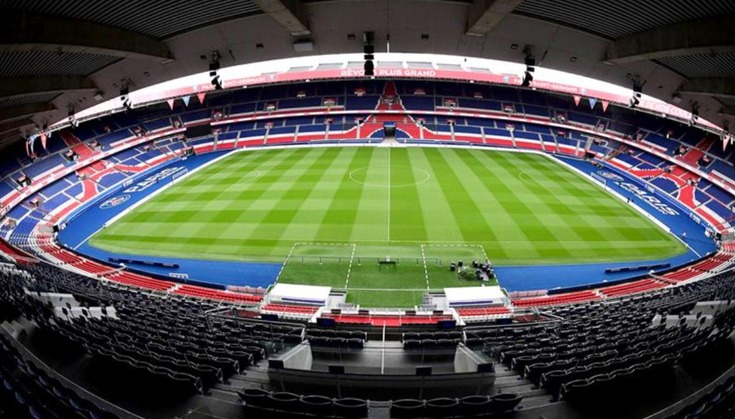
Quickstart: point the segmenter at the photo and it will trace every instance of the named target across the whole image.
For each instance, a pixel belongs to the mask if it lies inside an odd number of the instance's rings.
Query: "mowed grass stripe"
[[[443,174],[436,172],[430,162],[434,154],[426,152],[437,150],[426,150],[420,149],[409,152],[409,161],[416,167],[424,168],[431,175],[429,180],[416,187],[419,203],[418,207],[421,211],[422,217],[425,222],[426,242],[453,242],[460,243],[465,241],[452,209],[437,179]]]
[[[616,240],[634,242],[661,239],[662,246],[666,244],[666,233],[657,228],[647,218],[643,217],[628,205],[617,199],[610,199],[605,192],[585,179],[581,178],[575,173],[568,171],[564,171],[565,177],[575,176],[583,182],[563,182],[559,178],[558,184],[566,185],[568,189],[579,191],[579,193],[572,192],[563,195],[549,194],[546,206],[554,203],[567,209],[563,211],[572,215],[567,221],[572,228],[576,228],[580,235],[584,235],[585,239],[602,243]],[[586,209],[591,204],[585,204],[583,197],[591,201],[608,198],[608,208],[613,211],[607,213],[616,217],[598,217],[597,223],[588,222],[594,218],[583,216],[578,209]],[[531,166],[529,171],[536,172],[539,176],[558,177],[549,165],[555,165],[549,160],[547,166],[542,173],[537,172],[537,166]],[[578,185],[586,185],[588,186],[583,189]],[[573,204],[574,197],[578,203]]]
[[[330,204],[323,206],[325,210],[319,227],[315,235],[316,241],[350,242],[354,225],[357,218],[358,206],[354,204],[362,199],[363,187],[350,179],[350,174],[362,167],[367,167],[369,160],[369,156],[364,153],[358,153],[356,148],[344,148],[338,160],[343,161],[344,169],[334,180],[335,186]]]
[[[507,257],[515,263],[529,260],[569,259],[572,255],[558,243],[557,233],[548,228],[542,213],[537,213],[537,209],[532,202],[536,200],[533,194],[522,183],[514,166],[506,167],[503,153],[493,153],[483,154],[479,153],[475,155],[492,161],[485,160],[487,165],[493,169],[485,172],[485,184],[488,188],[501,202],[504,211],[512,216],[516,224],[524,233],[522,237],[504,236],[502,240],[493,242],[494,246],[490,251],[493,255],[498,248],[505,248]],[[513,242],[526,243],[528,239],[533,244],[538,256],[530,258],[517,252],[513,247]],[[537,243],[553,243],[550,247],[546,248],[538,246]]]
[[[314,169],[314,182],[300,182],[299,187],[307,190],[306,198],[300,202],[289,202],[289,209],[296,210],[295,214],[281,234],[281,240],[285,242],[293,242],[305,237],[311,237],[313,241],[323,237],[335,240],[334,236],[327,234],[319,236],[319,232],[324,225],[328,209],[335,207],[334,198],[336,193],[343,187],[342,180],[348,173],[350,163],[354,150],[343,148],[336,151],[330,159],[323,159],[321,169]],[[344,213],[334,218],[336,222],[352,223]]]
[[[326,170],[339,154],[339,149],[331,148],[312,148],[299,163],[286,172],[284,186],[280,191],[274,190],[273,192],[276,198],[272,200],[272,207],[260,223],[246,239],[251,240],[260,240],[266,243],[272,241],[272,246],[291,247],[286,243],[278,243],[286,229],[292,224],[300,209],[313,189],[306,185],[316,184],[326,176],[328,171]],[[313,238],[313,234],[304,236],[307,240]],[[289,238],[289,242],[294,242],[293,238]]]
[[[478,237],[478,242],[488,242],[493,244],[491,249],[486,248],[492,258],[507,258],[522,253],[528,258],[534,258],[539,256],[533,243],[517,222],[517,218],[506,211],[496,195],[492,189],[492,185],[488,180],[491,172],[497,169],[492,162],[482,160],[477,157],[485,153],[478,151],[470,153],[456,153],[454,158],[458,159],[455,165],[459,176],[465,181],[476,196],[475,198],[482,209],[481,213],[492,231],[495,240],[488,240],[484,237]],[[515,245],[509,248],[495,245],[504,241],[496,238],[503,238],[507,239],[512,237],[517,238]]]
[[[534,240],[536,248],[552,254],[552,258],[558,257],[558,249],[562,247],[576,258],[588,261],[604,260],[611,257],[634,254],[630,259],[645,259],[653,253],[647,249],[658,248],[658,254],[673,255],[684,249],[653,225],[623,203],[609,196],[595,185],[589,184],[589,188],[570,188],[576,191],[549,193],[539,183],[536,188],[526,185],[525,189],[534,191],[535,196],[544,198],[541,203],[534,202],[534,208],[539,207],[534,213],[538,218],[543,217],[543,227],[552,228],[564,237],[544,243],[538,240]],[[558,184],[565,186],[577,185],[581,182],[588,182],[573,172],[566,171],[563,179],[558,178],[558,166],[555,162],[532,155],[501,153],[498,157],[506,162],[500,166],[506,171],[505,178],[509,179],[516,173],[515,179],[526,179],[526,183],[533,185],[531,174],[541,177],[555,177]],[[577,213],[577,207],[563,204],[563,200],[576,195],[577,190],[595,202],[602,197],[610,202],[603,207],[615,209],[604,214],[593,214],[584,217]],[[627,220],[630,216],[636,217],[637,227],[619,226],[620,214]],[[630,232],[644,232],[643,236],[631,237]],[[525,177],[519,174],[527,172],[530,177]],[[507,181],[502,185],[508,185],[516,181]],[[581,222],[587,228],[578,228]],[[548,214],[557,214],[557,217],[549,217]],[[576,232],[573,236],[569,234],[569,230]],[[556,203],[553,209],[549,203]],[[583,203],[578,208],[586,208]],[[525,187],[519,184],[518,188]]]
[[[390,235],[388,192],[388,188],[383,186],[388,184],[388,150],[381,148],[372,148],[359,151],[366,154],[368,158],[365,167],[351,173],[350,181],[359,185],[363,190],[359,201],[355,203],[357,211],[349,242],[358,243],[362,241],[387,243]]]
[[[518,167],[517,163],[511,163],[524,173],[530,175],[529,182],[531,188],[535,184],[537,190],[543,191],[544,199],[543,207],[548,213],[563,214],[559,220],[559,225],[568,225],[576,237],[592,243],[584,249],[572,249],[566,243],[575,241],[569,239],[560,242],[569,250],[574,250],[579,257],[597,257],[602,256],[600,247],[594,243],[607,243],[612,237],[605,234],[610,225],[608,218],[594,217],[585,217],[578,213],[577,209],[579,205],[574,202],[581,202],[583,194],[592,194],[592,191],[576,187],[574,182],[566,181],[555,175],[548,167],[536,166],[526,166],[522,168]],[[548,182],[543,182],[544,179],[551,179],[554,185],[565,185],[565,189],[556,188],[552,191],[548,186]],[[613,246],[605,246],[605,251],[615,252]]]
[[[295,242],[341,242],[388,246],[400,243],[452,243],[481,244],[496,264],[562,263],[652,259],[683,252],[684,246],[624,204],[575,173],[540,155],[474,150],[359,147],[264,150],[237,153],[186,178],[94,237],[92,244],[115,252],[187,257],[282,262]]]
[[[143,224],[134,219],[131,223],[118,223],[113,226],[125,232],[124,234],[109,230],[104,231],[104,238],[112,236],[111,240],[129,243],[137,248],[147,248],[158,254],[174,256],[181,252],[195,252],[217,258],[237,258],[240,254],[243,234],[248,227],[260,225],[260,220],[252,219],[258,216],[257,211],[249,211],[232,203],[241,201],[237,198],[231,199],[217,186],[212,190],[217,191],[218,197],[213,200],[206,198],[191,202],[187,210],[180,211],[173,216],[167,216],[163,219],[156,219],[163,216],[158,210],[158,198],[165,195],[187,193],[187,187],[190,179],[197,184],[201,184],[200,176],[208,177],[218,165],[209,167],[169,189],[134,212],[125,217],[122,221],[140,213],[147,220]],[[296,150],[283,150],[288,153],[267,152],[261,162],[263,168],[270,168],[269,172],[282,174],[300,160]],[[240,170],[230,173],[230,177],[240,176],[236,173],[250,173],[252,168],[247,157],[241,164]],[[234,217],[239,215],[247,215],[253,223],[238,223]],[[235,233],[230,237],[223,237],[223,232]],[[157,226],[160,228],[155,235],[150,232]],[[266,194],[264,189],[251,195]],[[230,227],[234,224],[239,226],[235,231]],[[229,211],[223,211],[221,207],[230,207]],[[233,158],[229,156],[223,163]],[[249,157],[250,152],[244,154]]]
[[[505,160],[501,166],[516,175],[518,181],[514,190],[516,194],[522,194],[518,198],[532,207],[534,214],[547,229],[554,235],[556,243],[570,255],[575,251],[563,245],[567,242],[577,242],[582,241],[585,234],[576,221],[576,215],[573,209],[565,206],[561,212],[553,210],[547,205],[551,201],[557,201],[557,196],[567,197],[574,194],[566,186],[571,182],[561,182],[555,183],[555,192],[551,191],[536,181],[537,177],[541,179],[550,174],[544,167],[543,161],[539,161],[537,165],[525,164],[522,168],[518,165],[519,160],[507,155],[502,155],[498,157]],[[589,256],[597,256],[596,251],[591,247],[587,249],[588,255],[579,255],[580,257]],[[566,228],[553,229],[549,226],[565,226]]]
[[[515,165],[516,159],[511,156],[500,154],[501,164],[498,165],[503,168],[513,180],[512,193],[516,195],[516,201],[524,204],[538,221],[539,226],[543,226],[543,232],[552,234],[554,239],[548,239],[560,244],[559,252],[567,251],[566,257],[572,255],[563,247],[563,241],[581,241],[582,237],[573,229],[569,219],[575,215],[564,211],[557,212],[550,210],[546,203],[554,195],[534,181],[533,177]],[[562,229],[552,228],[548,226],[566,226]],[[562,194],[569,194],[565,190]]]
[[[411,240],[427,240],[427,234],[418,191],[419,183],[424,183],[427,175],[423,169],[411,164],[407,148],[388,149],[391,154],[391,187],[389,191],[390,195],[390,236],[392,241]]]
[[[446,156],[455,151],[447,149],[423,149],[428,154],[433,155],[430,161],[434,172],[438,174],[436,179],[442,190],[443,196],[448,203],[464,242],[472,242],[478,240],[493,240],[491,229],[484,220],[478,217],[482,210],[471,197],[471,193],[467,190],[464,180],[457,176],[452,166],[447,160]]]

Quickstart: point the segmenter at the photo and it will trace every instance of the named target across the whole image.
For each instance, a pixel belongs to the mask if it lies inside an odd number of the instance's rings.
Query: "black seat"
[[[488,406],[488,411],[492,413],[502,413],[512,411],[515,407],[519,405],[523,397],[517,393],[501,393],[490,397],[490,402]]]
[[[334,411],[332,399],[321,395],[303,395],[299,401],[299,408],[304,414],[320,418],[321,417],[328,417],[333,416]]]
[[[247,405],[252,405],[257,406],[264,407],[268,406],[269,400],[267,397],[270,393],[269,391],[263,389],[255,388],[243,388],[237,392],[241,400]]]
[[[285,392],[272,392],[266,396],[268,405],[273,408],[283,411],[290,412],[294,412],[299,410],[300,400],[299,395],[293,393]]]
[[[424,416],[425,404],[425,400],[411,399],[401,399],[399,400],[391,401],[390,414],[392,418],[402,419],[419,418]]]
[[[367,417],[368,411],[368,405],[366,400],[354,398],[343,398],[334,400],[334,412],[337,417],[349,419],[358,419]]]
[[[561,384],[572,379],[571,376],[572,375],[571,370],[564,371],[560,371],[552,371],[542,374],[541,379],[541,385],[549,391],[555,399],[557,397]]]
[[[464,397],[459,400],[459,415],[464,416],[473,417],[471,416],[483,415],[487,412],[490,404],[490,398],[485,395],[472,395]]]
[[[189,374],[180,373],[168,374],[168,378],[170,382],[171,390],[179,394],[203,393],[203,386],[201,381],[199,378]]]
[[[593,386],[588,380],[582,379],[573,380],[562,385],[561,392],[561,397],[566,400],[570,402],[575,402],[584,401],[591,391]]]
[[[459,408],[459,403],[457,399],[451,398],[437,398],[426,401],[426,416],[430,418],[446,418],[455,416]]]

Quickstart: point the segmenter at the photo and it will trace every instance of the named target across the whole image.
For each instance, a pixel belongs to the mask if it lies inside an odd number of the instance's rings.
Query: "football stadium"
[[[734,3],[716,0],[631,2],[524,0],[300,1],[261,0],[161,1],[150,2],[0,1],[8,34],[0,37],[0,286],[0,418],[183,418],[547,418],[735,418],[735,140],[728,127],[735,116]]]

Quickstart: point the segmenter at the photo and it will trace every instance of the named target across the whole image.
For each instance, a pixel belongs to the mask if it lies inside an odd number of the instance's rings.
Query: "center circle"
[[[426,182],[432,177],[426,170],[414,167],[401,165],[391,165],[389,168],[386,164],[357,168],[349,173],[349,179],[358,184],[365,186],[381,188],[395,188],[415,186]],[[368,179],[368,171],[373,173],[372,177]]]

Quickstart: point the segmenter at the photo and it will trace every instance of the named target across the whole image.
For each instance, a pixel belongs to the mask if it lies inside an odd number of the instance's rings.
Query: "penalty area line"
[[[426,285],[426,289],[429,290],[430,288],[429,283],[429,279],[427,262],[426,255],[425,251],[426,245],[422,244],[421,247],[421,251],[424,270],[425,276]]]
[[[356,244],[351,244],[352,248],[352,249],[348,265],[347,275],[344,288],[347,289],[351,275],[351,273],[354,257],[356,250]]]
[[[274,285],[277,284],[281,276],[295,249],[297,247],[301,245],[301,243],[294,243],[287,256],[286,259],[282,265],[277,276],[275,282],[274,280]]]

